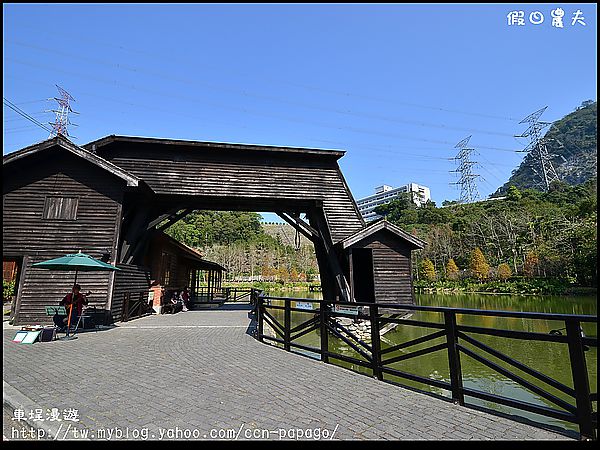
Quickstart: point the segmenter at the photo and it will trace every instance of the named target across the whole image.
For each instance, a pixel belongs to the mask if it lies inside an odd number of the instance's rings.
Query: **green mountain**
[[[553,123],[545,135],[546,145],[553,165],[560,180],[570,185],[580,184],[595,176],[597,172],[597,102],[589,100],[584,102],[573,112]],[[518,168],[513,171],[509,180],[492,195],[492,197],[505,195],[509,186],[513,185],[520,189],[527,188],[540,189],[539,183],[542,179],[535,172],[532,167],[537,169],[537,165],[532,162],[531,154],[527,154]]]

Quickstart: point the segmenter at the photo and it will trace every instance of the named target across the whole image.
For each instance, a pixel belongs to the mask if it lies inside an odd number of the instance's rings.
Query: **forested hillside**
[[[261,214],[245,212],[195,211],[173,225],[166,232],[175,239],[201,251],[206,259],[216,262],[225,266],[228,270],[226,275],[228,279],[246,279],[287,282],[313,281],[319,273],[312,244],[302,237],[298,240],[299,248],[296,244],[296,237],[290,225],[261,224]]]
[[[553,123],[545,135],[546,146],[554,167],[560,180],[572,185],[580,184],[597,175],[597,102],[586,101],[572,113]],[[532,167],[532,156],[528,154],[518,168],[514,170],[509,180],[492,195],[496,197],[505,195],[509,186],[514,186],[520,189],[529,188],[534,188],[541,179],[534,171]]]
[[[421,270],[417,275],[430,276],[431,280],[452,278],[455,274],[473,278],[502,279],[517,275],[530,278],[541,277],[560,279],[583,286],[597,286],[597,183],[595,177],[582,184],[573,187],[561,182],[553,186],[550,192],[545,193],[529,189],[520,190],[515,187],[509,187],[506,198],[467,204],[453,204],[439,209],[432,201],[419,208],[406,199],[398,200],[382,206],[376,212],[429,243],[424,250],[417,252],[417,265]],[[480,249],[484,259],[481,263],[490,267],[480,272],[474,265],[474,251]]]

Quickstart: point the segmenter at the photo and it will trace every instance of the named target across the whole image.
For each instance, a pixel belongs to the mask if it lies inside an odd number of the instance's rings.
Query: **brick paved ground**
[[[248,334],[252,327],[246,310],[193,311],[166,316],[151,316],[126,323],[109,330],[83,333],[75,340],[26,345],[11,343],[14,329],[3,329],[5,399],[21,404],[27,411],[32,408],[75,408],[80,412],[81,422],[38,422],[53,435],[61,428],[60,440],[68,425],[89,431],[95,439],[100,428],[117,427],[124,433],[129,429],[130,435],[148,430],[148,437],[160,438],[166,429],[193,430],[200,439],[237,437],[254,438],[249,430],[263,430],[261,437],[280,438],[280,429],[320,429],[337,439],[512,439],[568,439],[561,435],[517,422],[458,406],[333,366],[260,343]]]

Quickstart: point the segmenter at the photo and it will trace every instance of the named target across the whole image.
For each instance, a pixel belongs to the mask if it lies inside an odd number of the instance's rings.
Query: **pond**
[[[496,310],[593,315],[597,314],[597,297],[585,296],[572,297],[469,294],[417,294],[416,299],[417,305]],[[506,355],[568,386],[573,387],[567,344],[544,342],[471,334],[477,340]],[[464,387],[560,410],[558,406],[461,352],[461,367]],[[547,334],[552,330],[564,327],[564,322],[556,321],[465,315],[457,314],[457,324],[520,331],[527,331]],[[438,351],[392,364],[392,368],[430,379],[450,382],[447,350]],[[578,431],[578,425],[470,397],[464,397],[468,405],[480,406],[559,428]],[[382,349],[415,339],[437,331],[436,329],[401,325],[382,336]],[[560,391],[477,349],[479,354],[573,405],[575,401]],[[385,379],[450,398],[450,391],[386,374]],[[592,393],[597,391],[597,347],[592,347],[585,352]],[[344,342],[329,335],[329,351],[364,360],[361,356]],[[319,330],[315,330],[295,341],[299,344],[318,348],[320,344]],[[416,311],[410,319],[434,322],[443,322],[443,314]],[[314,298],[321,299],[321,293],[297,292],[271,292],[273,296]],[[330,362],[370,375],[371,369],[331,358]],[[446,342],[443,337],[410,347],[409,352]],[[312,314],[292,312],[292,327],[311,318]],[[597,337],[597,324],[583,324],[585,336]],[[272,311],[273,315],[283,323],[283,311]],[[594,410],[597,411],[597,402],[593,402]],[[472,345],[466,344],[469,349],[476,350]],[[402,350],[392,356],[402,354]]]

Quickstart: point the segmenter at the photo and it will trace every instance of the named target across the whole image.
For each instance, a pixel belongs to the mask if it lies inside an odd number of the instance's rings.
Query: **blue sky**
[[[74,109],[81,113],[71,119],[80,126],[70,129],[80,145],[109,134],[116,134],[226,142],[342,149],[348,151],[339,163],[355,198],[370,195],[378,184],[401,185],[412,181],[430,187],[433,201],[456,200],[460,191],[449,184],[455,181],[454,144],[472,134],[470,143],[478,152],[479,191],[484,198],[504,183],[523,158],[526,140],[513,138],[526,128],[517,122],[532,112],[548,105],[542,120],[556,121],[588,99],[596,100],[596,4],[512,4],[236,4],[130,4],[81,5],[3,4],[4,97],[43,123],[53,121],[53,102],[43,100],[57,95],[55,84],[62,86],[75,98]],[[48,133],[4,106],[4,154],[48,138]],[[506,15],[513,10],[525,11],[525,26],[508,26]],[[560,6],[565,12],[563,29],[552,27],[550,12]],[[537,26],[529,22],[530,12],[542,12],[546,20]],[[571,24],[572,14],[580,9],[587,25]]]

